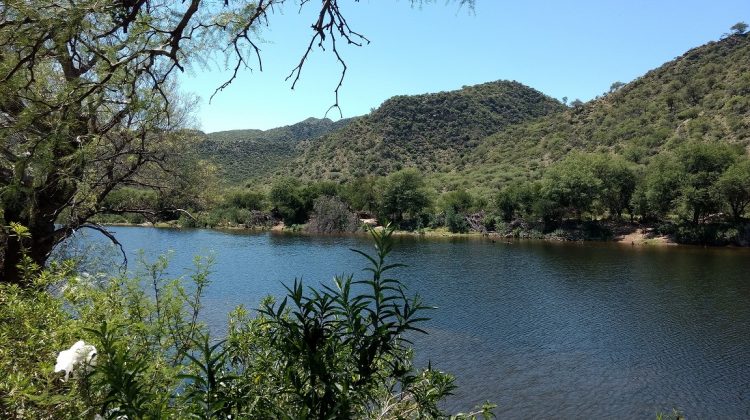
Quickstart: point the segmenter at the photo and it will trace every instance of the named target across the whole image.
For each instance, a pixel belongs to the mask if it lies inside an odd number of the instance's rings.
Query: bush
[[[450,232],[455,233],[464,233],[468,232],[470,227],[468,222],[463,214],[457,213],[451,209],[448,209],[445,214],[445,220],[446,226]]]
[[[250,210],[265,210],[267,206],[267,199],[266,194],[260,191],[246,190],[231,190],[227,195],[225,199],[225,203],[227,206]]]
[[[326,196],[321,196],[314,200],[313,211],[313,215],[310,220],[307,227],[309,231],[319,233],[350,232],[354,232],[359,228],[361,223],[355,214],[351,212],[343,201],[336,197]]]
[[[694,224],[686,223],[678,226],[675,231],[675,240],[679,243],[701,245],[725,245],[729,243],[724,233],[726,228],[715,224]]]

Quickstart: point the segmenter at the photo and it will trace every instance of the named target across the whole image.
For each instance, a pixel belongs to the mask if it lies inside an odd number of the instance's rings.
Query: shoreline
[[[432,238],[487,238],[493,240],[511,241],[526,240],[538,240],[546,242],[575,243],[608,243],[641,247],[662,247],[683,246],[692,247],[697,246],[692,244],[681,244],[666,235],[653,234],[653,228],[645,227],[637,227],[633,231],[616,235],[611,239],[570,239],[552,234],[547,234],[539,236],[530,236],[527,231],[524,235],[515,236],[509,233],[497,232],[479,232],[455,233],[443,228],[414,231],[396,230],[393,236]],[[322,233],[307,232],[302,229],[290,229],[281,224],[268,227],[225,226],[198,228],[185,228],[169,222],[145,223],[132,223],[119,222],[115,223],[102,223],[103,226],[146,227],[165,229],[202,229],[218,231],[244,232],[253,233],[271,232],[288,234],[327,235]],[[344,234],[362,235],[367,234],[362,230],[355,232],[345,232]],[[737,246],[705,245],[712,248],[729,248]]]

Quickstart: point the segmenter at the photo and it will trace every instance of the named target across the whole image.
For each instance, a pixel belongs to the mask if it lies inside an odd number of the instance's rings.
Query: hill
[[[655,155],[665,150],[672,150],[691,140],[732,143],[747,146],[750,142],[750,37],[746,35],[734,35],[696,48],[629,83],[580,106],[520,124],[508,126],[483,140],[467,158],[466,171],[441,174],[440,183],[450,188],[458,186],[478,187],[486,191],[495,190],[511,181],[538,176],[545,167],[574,151],[614,152],[635,163],[647,163]]]
[[[271,176],[281,166],[298,155],[297,147],[300,142],[309,139],[318,137],[346,126],[351,119],[344,119],[334,122],[329,119],[309,118],[296,124],[267,130],[236,130],[217,132],[206,134],[198,145],[198,153],[218,166],[220,178],[231,184],[236,184],[254,178]]]
[[[389,99],[373,112],[354,121],[345,127],[320,138],[300,142],[302,153],[288,168],[292,175],[316,179],[325,178],[332,179],[369,174],[383,175],[405,167],[416,167],[424,171],[432,172],[461,167],[463,158],[487,136],[509,126],[561,111],[565,108],[560,102],[518,82],[498,81],[463,88],[455,91],[409,96],[397,96]]]
[[[208,134],[201,146],[203,152],[221,166],[226,178],[233,182],[260,176],[291,175],[312,180],[329,179],[346,179],[363,175],[384,175],[405,167],[415,167],[430,175],[430,183],[440,190],[469,189],[488,197],[505,185],[522,180],[538,178],[546,167],[574,151],[606,152],[616,153],[637,164],[647,164],[653,156],[665,150],[672,150],[691,140],[726,142],[747,146],[750,142],[750,36],[733,35],[724,39],[695,48],[636,79],[586,103],[570,108],[533,89],[516,82],[500,81],[465,87],[455,91],[390,98],[368,115],[335,123],[328,120],[309,119],[294,125],[266,131],[244,130]]]

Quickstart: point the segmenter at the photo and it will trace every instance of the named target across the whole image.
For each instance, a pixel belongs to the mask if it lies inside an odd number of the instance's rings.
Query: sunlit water
[[[392,261],[408,264],[397,273],[410,292],[420,294],[426,302],[437,307],[426,326],[429,335],[416,337],[417,362],[456,374],[459,388],[446,407],[452,411],[467,410],[487,399],[499,405],[496,413],[502,418],[654,418],[656,413],[679,409],[690,418],[750,418],[750,254],[747,250],[680,247],[644,248],[606,244],[563,244],[536,242],[508,243],[483,239],[423,239],[399,237]],[[334,274],[360,273],[366,261],[348,249],[371,249],[367,237],[328,237],[276,234],[243,234],[212,231],[119,227],[113,229],[127,251],[133,269],[137,249],[142,249],[149,258],[172,249],[170,272],[178,275],[191,268],[194,255],[215,255],[212,282],[206,297],[206,319],[215,329],[222,330],[227,312],[240,303],[254,309],[264,295],[283,295],[283,285],[301,277],[308,283],[330,282]]]

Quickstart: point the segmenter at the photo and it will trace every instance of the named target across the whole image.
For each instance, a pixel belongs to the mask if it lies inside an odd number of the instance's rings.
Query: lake
[[[399,237],[391,260],[409,265],[396,273],[411,293],[419,293],[428,304],[437,306],[426,326],[429,334],[416,337],[417,363],[424,366],[429,359],[436,368],[455,374],[459,388],[446,404],[450,411],[467,410],[487,399],[499,405],[495,412],[501,418],[654,418],[657,412],[679,409],[689,418],[750,418],[750,254],[749,250],[682,247],[635,247],[602,243],[505,242],[479,238],[433,238]],[[207,322],[221,330],[230,309],[239,304],[254,308],[264,295],[283,295],[283,283],[302,277],[307,284],[327,283],[338,273],[360,273],[366,262],[348,249],[368,250],[372,247],[366,236],[316,236],[124,227],[112,228],[130,256],[130,268],[135,270],[136,251],[142,249],[149,258],[172,249],[170,273],[181,274],[191,267],[194,255],[215,255],[211,285],[205,298]],[[105,240],[91,237],[81,242],[90,244]]]

